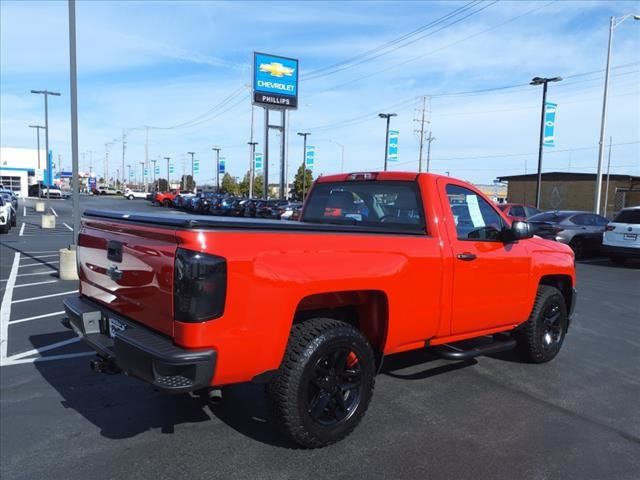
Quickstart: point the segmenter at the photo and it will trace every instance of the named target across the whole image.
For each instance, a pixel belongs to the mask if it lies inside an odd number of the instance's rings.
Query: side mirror
[[[520,221],[514,221],[512,224],[511,229],[508,230],[508,235],[511,241],[532,238],[534,235],[532,226],[528,222]]]

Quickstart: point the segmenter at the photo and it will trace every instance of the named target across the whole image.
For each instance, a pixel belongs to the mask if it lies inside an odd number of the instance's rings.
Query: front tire
[[[585,251],[585,247],[584,240],[580,237],[575,237],[570,241],[569,245],[570,247],[573,251],[576,259],[580,259],[583,258]]]
[[[373,394],[375,367],[374,354],[366,338],[354,327],[344,322],[325,318],[316,318],[293,326],[284,358],[278,372],[267,387],[267,398],[275,417],[287,436],[296,443],[308,448],[318,448],[337,442],[351,433],[363,418]]]
[[[567,309],[564,298],[559,290],[547,285],[539,285],[533,309],[528,320],[515,333],[515,338],[517,342],[517,350],[522,359],[530,363],[545,363],[550,361],[560,352],[568,326],[568,320]]]

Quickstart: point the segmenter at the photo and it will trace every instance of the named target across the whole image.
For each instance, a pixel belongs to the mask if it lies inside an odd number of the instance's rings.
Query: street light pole
[[[255,153],[256,145],[258,145],[258,142],[251,141],[247,143],[250,145],[250,155],[251,157],[249,173],[249,198],[253,198],[253,187],[254,183],[255,165]]]
[[[302,202],[304,202],[306,191],[306,154],[307,136],[311,135],[311,133],[305,132],[299,132],[296,134],[304,138],[303,146],[302,169]]]
[[[594,212],[600,214],[600,207],[602,191],[602,168],[604,152],[604,141],[606,133],[606,123],[609,79],[610,75],[610,69],[612,46],[613,32],[616,27],[629,18],[636,20],[640,20],[640,15],[628,14],[617,18],[612,16],[610,19],[609,30],[607,55],[605,76],[602,111],[601,124],[598,151],[598,159],[596,179],[595,205]],[[606,205],[605,207],[605,215],[606,213]]]
[[[220,174],[219,168],[219,164],[220,154],[221,148],[217,147],[213,147],[212,150],[216,152],[216,193],[219,193],[220,185],[219,173]]]
[[[379,117],[386,119],[386,130],[385,143],[384,166],[384,171],[387,171],[388,157],[389,132],[390,122],[390,118],[398,115],[394,113],[379,113]]]
[[[170,157],[164,157],[164,158],[167,162],[167,191],[171,190],[170,189]]]
[[[144,170],[145,166],[145,162],[139,162],[141,166],[141,184],[142,186],[145,182]]]
[[[157,189],[156,186],[156,166],[157,160],[151,160],[151,161],[153,165],[153,177],[152,175],[153,181],[153,189],[154,193]]]
[[[29,125],[29,128],[36,128],[37,134],[37,155],[38,167],[39,171],[41,169],[40,152],[40,130],[45,128],[44,126],[34,125]],[[38,185],[38,198],[41,198],[41,183],[39,180]]]
[[[190,156],[191,154],[191,172],[192,182],[195,183],[194,180],[194,158],[195,152],[187,152]]]
[[[563,79],[560,77],[549,77],[551,78],[534,77],[529,84],[534,86],[543,85],[543,90],[539,141],[538,164],[537,173],[536,196],[536,208],[540,209],[541,199],[542,167],[543,149],[544,136],[545,110],[547,92],[547,87],[549,82],[557,82]]]
[[[130,184],[131,176],[131,166],[129,163],[127,166],[127,174],[128,182],[126,183]]]
[[[47,194],[46,209],[50,214],[50,194],[49,192],[51,184],[51,176],[50,165],[48,161],[49,150],[48,121],[48,95],[56,96],[60,96],[60,93],[50,91],[46,90],[31,90],[31,94],[41,94],[44,96],[45,116],[45,144],[47,160],[47,178],[48,182],[47,189]]]

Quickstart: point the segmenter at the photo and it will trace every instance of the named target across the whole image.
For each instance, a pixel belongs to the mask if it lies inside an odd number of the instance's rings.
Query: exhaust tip
[[[217,405],[223,402],[223,397],[222,390],[220,389],[214,389],[216,388],[209,390],[208,395],[208,400],[211,405]]]

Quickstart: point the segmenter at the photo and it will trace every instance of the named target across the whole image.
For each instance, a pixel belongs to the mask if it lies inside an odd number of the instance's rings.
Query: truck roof
[[[360,172],[354,172],[328,175],[318,177],[316,181],[318,183],[340,182],[360,179],[363,180],[367,180],[366,178],[357,178],[363,176],[373,176],[373,178],[369,178],[368,180],[388,181],[416,181],[419,176],[440,177],[444,177],[441,175],[430,173],[421,173],[405,171],[365,171]]]

